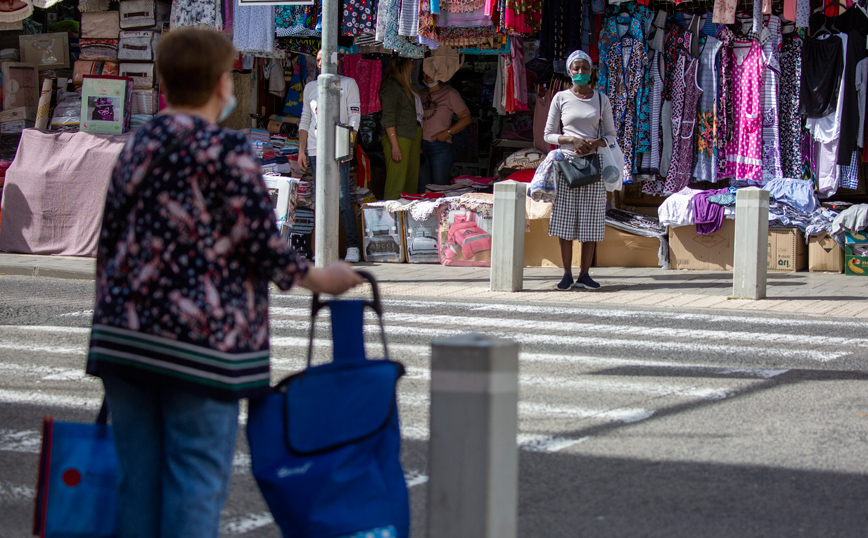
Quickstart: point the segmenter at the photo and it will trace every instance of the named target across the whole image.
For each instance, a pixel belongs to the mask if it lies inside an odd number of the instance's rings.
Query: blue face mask
[[[233,95],[229,98],[229,102],[222,110],[219,117],[217,122],[221,123],[227,119],[232,113],[236,107],[237,103],[237,98]]]
[[[580,86],[584,86],[590,83],[591,75],[586,73],[582,73],[580,74],[576,74],[572,75],[572,79],[574,83]]]

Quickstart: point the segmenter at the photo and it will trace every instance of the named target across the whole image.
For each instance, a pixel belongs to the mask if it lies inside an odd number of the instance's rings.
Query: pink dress
[[[730,71],[732,78],[734,117],[734,136],[728,147],[727,154],[727,176],[740,180],[762,182],[762,118],[760,112],[760,98],[763,68],[762,49],[758,41],[749,41],[751,47],[745,56],[744,53],[746,41],[735,41],[730,56]]]

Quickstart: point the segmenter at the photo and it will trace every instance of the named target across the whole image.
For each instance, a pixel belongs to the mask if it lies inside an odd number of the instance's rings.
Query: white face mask
[[[220,114],[217,122],[221,123],[227,119],[233,112],[237,105],[237,98],[233,95],[229,97],[229,102],[225,105]]]
[[[431,83],[425,82],[423,80],[423,82],[427,87],[432,88],[438,85],[439,83],[439,81],[435,81]]]

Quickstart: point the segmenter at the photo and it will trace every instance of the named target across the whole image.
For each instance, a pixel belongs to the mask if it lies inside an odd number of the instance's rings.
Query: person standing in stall
[[[389,200],[400,198],[402,192],[416,193],[419,181],[423,113],[421,101],[410,82],[414,63],[408,58],[393,58],[388,61],[384,73],[384,78],[379,94],[382,110],[381,124],[387,133],[382,138],[387,171],[384,194],[384,199]]]
[[[227,36],[206,27],[182,27],[164,36],[157,50],[156,66],[169,106],[131,136],[116,162],[106,196],[96,261],[95,300],[86,373],[102,378],[118,457],[117,509],[118,537],[217,538],[233,467],[240,399],[270,395],[268,289],[270,281],[285,290],[297,284],[317,293],[340,294],[363,281],[347,263],[338,262],[326,268],[313,268],[279,236],[269,193],[245,135],[219,126],[236,107],[232,70],[238,53]]]
[[[423,117],[421,150],[425,159],[420,168],[419,181],[419,192],[428,184],[449,185],[451,178],[451,170],[454,160],[452,137],[466,128],[471,122],[470,112],[457,90],[446,84],[463,64],[456,50],[446,46],[441,46],[433,52],[432,56],[423,61],[423,82],[427,88],[422,90],[420,96],[423,106]],[[453,124],[453,116],[458,116],[458,121]]]
[[[560,149],[574,151],[581,156],[595,153],[597,149],[615,141],[616,132],[610,99],[591,87],[591,72],[593,63],[589,55],[578,49],[568,57],[567,64],[573,83],[571,87],[556,94],[549,109],[544,135],[546,143],[559,145]],[[597,289],[601,285],[591,278],[589,271],[593,259],[596,243],[603,240],[605,229],[606,191],[603,182],[599,181],[579,188],[571,189],[562,175],[558,172],[555,198],[553,205],[548,235],[558,236],[565,275],[555,288],[565,291],[575,286],[590,289]],[[580,275],[574,282],[572,275],[572,243],[575,239],[581,243]],[[600,128],[602,118],[602,134]]]
[[[310,163],[314,180],[316,181],[317,115],[318,84],[316,79],[306,85],[303,92],[303,107],[299,127],[299,147],[298,162],[302,169],[307,169]],[[356,216],[350,194],[350,169],[351,163],[347,161],[339,164],[339,208],[346,238],[346,250],[345,261],[355,263],[360,261],[360,256]],[[355,134],[358,132],[361,119],[359,90],[356,82],[352,77],[340,76],[340,122],[351,126]],[[322,69],[322,51],[320,50],[316,57],[317,68]]]

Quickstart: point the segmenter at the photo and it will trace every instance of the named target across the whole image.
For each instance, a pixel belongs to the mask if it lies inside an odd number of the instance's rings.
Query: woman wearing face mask
[[[608,143],[614,143],[616,134],[611,106],[608,98],[592,88],[590,82],[593,63],[590,57],[579,49],[570,55],[567,62],[568,70],[573,82],[570,88],[557,93],[553,98],[547,119],[544,135],[545,142],[558,145],[562,149],[574,151],[581,156],[591,154]],[[588,274],[593,259],[596,243],[604,239],[605,225],[606,191],[602,181],[574,189],[570,189],[562,175],[557,173],[556,198],[553,203],[549,234],[559,238],[561,254],[565,274],[556,287],[560,290],[570,290],[573,286],[594,289],[601,287]],[[580,274],[574,282],[572,275],[572,240],[578,240],[581,244]],[[602,117],[602,134],[599,126]]]
[[[232,68],[237,52],[227,37],[214,30],[187,26],[166,34],[158,47],[156,65],[170,107],[134,133],[119,156],[107,191],[96,263],[96,291],[87,372],[103,379],[118,459],[118,536],[216,538],[230,480],[239,413],[238,399],[269,395],[268,285],[272,281],[285,290],[297,284],[317,292],[339,294],[362,280],[343,262],[321,269],[311,267],[280,238],[268,192],[249,145],[242,133],[217,126],[235,107]]]
[[[445,84],[455,74],[462,64],[456,50],[443,46],[435,50],[432,56],[423,61],[423,81],[426,87],[420,94],[423,106],[423,121],[421,150],[425,158],[420,168],[419,187],[420,192],[427,184],[448,185],[451,179],[450,175],[454,158],[452,137],[466,128],[471,122],[470,112],[457,90]],[[459,117],[453,124],[453,116]]]
[[[381,124],[387,133],[382,138],[387,171],[384,194],[384,199],[389,200],[400,198],[402,192],[417,193],[421,150],[422,122],[422,107],[421,102],[411,83],[411,75],[413,68],[413,62],[406,58],[393,58],[387,63],[379,95],[382,108]]]

